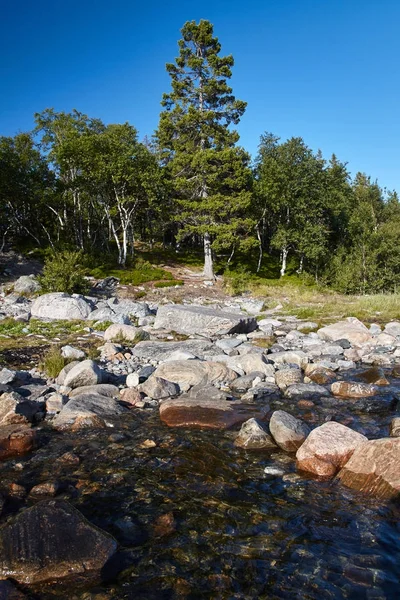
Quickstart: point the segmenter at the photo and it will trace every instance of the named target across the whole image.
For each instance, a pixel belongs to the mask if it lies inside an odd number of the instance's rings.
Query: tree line
[[[328,160],[308,147],[300,136],[283,141],[271,133],[262,133],[255,161],[238,143],[239,137],[235,127],[246,110],[246,103],[236,98],[229,84],[234,63],[233,56],[221,56],[221,46],[209,21],[188,22],[182,27],[178,58],[165,66],[171,78],[171,90],[163,96],[159,125],[152,138],[139,141],[137,129],[129,123],[107,125],[76,110],[68,113],[47,109],[35,115],[35,129],[31,132],[0,138],[0,249],[8,243],[20,244],[29,239],[36,245],[57,250],[67,247],[79,248],[86,253],[116,254],[118,264],[124,267],[134,254],[135,241],[204,248],[204,277],[214,279],[214,256],[223,257],[226,268],[234,265],[237,256],[247,257],[258,273],[271,258],[279,261],[281,277],[286,275],[289,264],[295,264],[297,272],[312,275],[315,280],[347,293],[393,292],[400,283],[400,203],[396,192],[387,192],[362,172],[351,178],[347,166],[334,155]]]

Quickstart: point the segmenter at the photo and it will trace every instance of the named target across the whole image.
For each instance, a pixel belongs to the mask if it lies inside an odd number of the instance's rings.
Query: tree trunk
[[[204,233],[204,275],[205,279],[210,280],[214,280],[215,278],[213,267],[213,262],[211,246],[211,241],[209,233]]]
[[[300,258],[300,262],[299,267],[296,272],[298,273],[296,274],[302,274],[303,270],[304,256],[305,255],[301,255]]]
[[[263,255],[262,239],[260,231],[259,224],[257,224],[256,231],[259,244],[259,257],[258,261],[257,270],[256,272],[259,273],[261,266]]]
[[[287,265],[287,261],[288,249],[285,245],[285,247],[283,247],[281,253],[282,259],[281,266],[280,275],[282,278],[285,274]]]

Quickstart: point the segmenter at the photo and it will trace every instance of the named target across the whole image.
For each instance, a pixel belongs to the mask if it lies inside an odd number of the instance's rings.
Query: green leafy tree
[[[198,24],[193,21],[185,23],[181,31],[182,38],[179,42],[179,55],[174,64],[167,64],[166,68],[171,78],[172,92],[163,96],[159,127],[155,135],[172,188],[177,208],[176,220],[182,225],[177,238],[202,237],[204,246],[204,276],[209,279],[214,279],[212,250],[231,250],[231,257],[237,248],[246,248],[253,243],[253,233],[255,222],[249,215],[251,200],[252,175],[249,166],[249,155],[242,149],[235,146],[239,136],[230,126],[238,123],[246,108],[246,102],[236,100],[228,83],[234,61],[232,56],[220,56],[221,46],[217,38],[213,36],[213,25],[208,21],[203,20]]]

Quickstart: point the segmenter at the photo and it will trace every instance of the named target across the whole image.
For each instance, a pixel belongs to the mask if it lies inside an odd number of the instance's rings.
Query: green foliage
[[[49,350],[45,354],[42,358],[40,365],[41,370],[43,370],[48,377],[55,378],[58,376],[60,372],[71,360],[67,359],[62,356],[60,348],[57,346],[51,346]]]
[[[154,285],[155,288],[164,288],[176,286],[184,286],[184,281],[180,280],[173,279],[169,281],[164,281],[156,282]]]
[[[82,252],[63,251],[59,253],[55,253],[47,259],[44,266],[43,273],[38,279],[42,287],[42,292],[63,292],[71,294],[74,293],[84,294],[88,292],[89,288],[89,284],[85,278],[85,269],[82,264],[83,258]]]
[[[173,275],[164,269],[154,266],[147,261],[137,260],[132,268],[121,269],[111,268],[107,265],[98,266],[95,268],[89,270],[90,275],[97,279],[101,279],[112,276],[118,278],[122,285],[140,285],[147,282],[173,279]]]

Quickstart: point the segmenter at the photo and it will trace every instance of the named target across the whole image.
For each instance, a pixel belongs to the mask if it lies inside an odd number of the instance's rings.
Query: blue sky
[[[151,135],[157,124],[162,93],[169,90],[169,79],[165,71],[165,62],[173,62],[182,25],[187,20],[209,19],[222,45],[222,54],[233,54],[236,61],[231,82],[236,97],[248,101],[248,108],[240,124],[241,144],[254,155],[262,132],[269,131],[283,138],[302,136],[308,145],[328,157],[334,152],[342,160],[348,162],[351,172],[364,171],[389,189],[400,189],[400,120],[399,116],[400,68],[400,3],[395,0],[236,0],[168,1],[84,0],[3,0],[0,24],[0,135],[10,135],[33,128],[33,114],[49,107],[68,112],[73,108],[108,122],[130,122],[139,129],[140,136]]]

